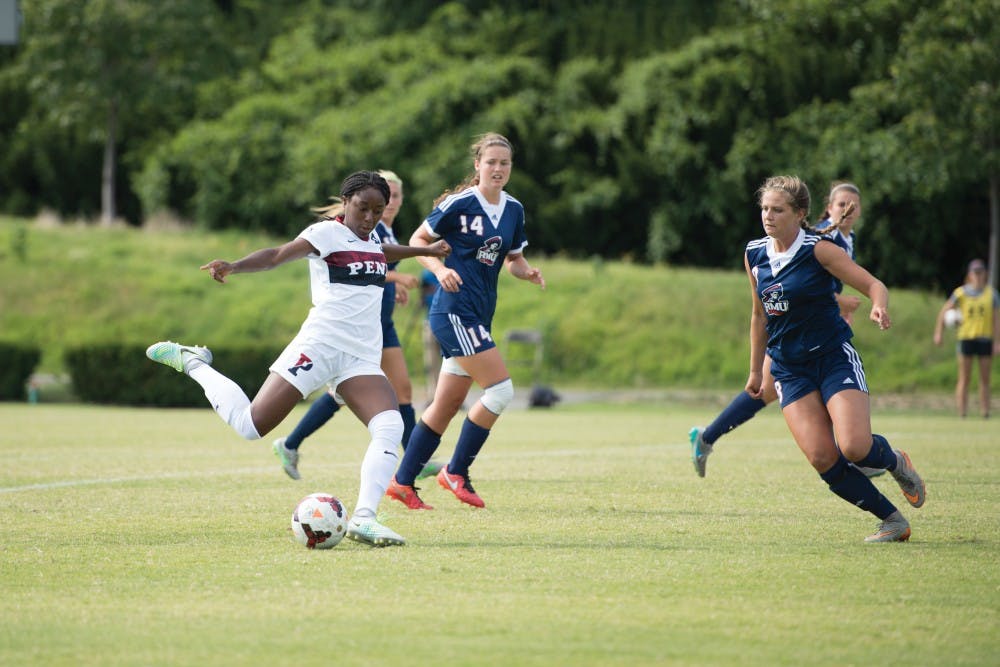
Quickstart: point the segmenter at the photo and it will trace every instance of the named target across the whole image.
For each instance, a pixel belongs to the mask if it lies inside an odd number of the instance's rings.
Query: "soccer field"
[[[890,475],[874,481],[911,521],[914,536],[903,544],[864,544],[878,521],[831,494],[796,448],[774,407],[718,442],[705,479],[696,478],[689,460],[687,429],[712,418],[714,407],[575,404],[548,410],[512,410],[501,419],[472,472],[487,508],[475,511],[427,480],[421,496],[437,509],[418,513],[386,498],[381,507],[385,523],[409,539],[403,548],[372,549],[346,540],[330,551],[309,551],[293,541],[288,521],[297,502],[312,491],[330,491],[353,509],[367,432],[351,415],[341,414],[303,446],[300,483],[286,478],[270,451],[271,437],[252,443],[241,440],[210,411],[0,404],[0,550],[0,665],[816,665],[996,665],[1000,649],[1000,441],[996,423],[925,412],[875,411],[875,430],[909,453],[927,483],[928,501],[922,509],[909,508]],[[450,455],[459,419],[437,455]],[[302,406],[273,435],[285,434],[303,412]]]

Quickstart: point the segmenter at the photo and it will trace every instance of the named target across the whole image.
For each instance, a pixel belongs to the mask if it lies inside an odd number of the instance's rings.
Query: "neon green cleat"
[[[186,346],[170,341],[162,341],[149,346],[146,351],[146,356],[155,362],[163,364],[172,368],[179,372],[187,373],[198,363],[211,364],[213,358],[212,354],[208,348],[199,346]]]
[[[444,466],[444,464],[430,459],[416,476],[416,479],[423,479],[436,476]]]

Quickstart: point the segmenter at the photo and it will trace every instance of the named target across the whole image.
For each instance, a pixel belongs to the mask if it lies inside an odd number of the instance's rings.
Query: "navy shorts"
[[[986,338],[975,338],[973,339],[966,339],[958,341],[958,351],[960,355],[969,356],[992,357],[993,347],[993,343],[992,339]]]
[[[825,404],[834,394],[847,389],[857,389],[868,393],[864,370],[860,355],[849,342],[844,342],[840,348],[802,363],[780,363],[777,359],[772,359],[771,371],[781,406],[784,407],[818,389]]]
[[[428,316],[428,322],[433,333],[440,345],[442,356],[446,358],[471,356],[496,347],[491,335],[489,326],[475,319],[464,318],[456,314],[448,313],[433,313]]]
[[[401,347],[401,343],[393,321],[394,320],[390,319],[388,321],[382,320],[382,349],[386,348]]]

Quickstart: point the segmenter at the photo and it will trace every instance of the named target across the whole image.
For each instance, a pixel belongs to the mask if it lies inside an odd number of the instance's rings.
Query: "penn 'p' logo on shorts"
[[[300,354],[298,361],[291,367],[287,370],[294,376],[297,376],[297,374],[300,370],[306,372],[312,369],[313,363],[311,359],[304,354]]]

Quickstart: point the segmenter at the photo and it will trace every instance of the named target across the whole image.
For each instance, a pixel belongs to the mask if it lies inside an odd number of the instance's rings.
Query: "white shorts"
[[[328,385],[331,390],[336,391],[336,387],[342,382],[353,377],[371,375],[385,376],[379,364],[365,360],[333,347],[319,343],[314,340],[297,336],[285,349],[269,369],[293,385],[305,398],[324,385]]]

